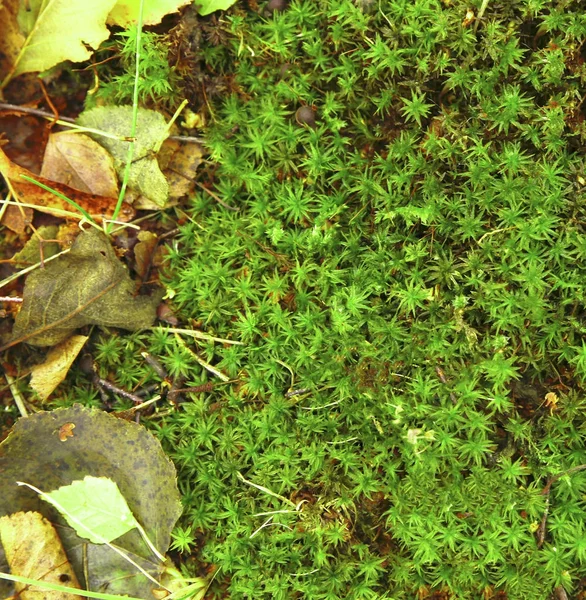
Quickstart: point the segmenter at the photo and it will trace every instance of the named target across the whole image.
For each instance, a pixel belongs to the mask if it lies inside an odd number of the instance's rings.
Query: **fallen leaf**
[[[87,539],[96,544],[101,544],[113,541],[139,525],[114,480],[104,477],[86,476],[83,480],[77,480],[68,485],[46,493],[44,498],[56,507],[68,523],[76,532],[79,537]]]
[[[16,16],[19,10],[20,0],[3,0],[0,4],[0,22],[2,25],[2,33],[0,36],[0,84],[6,78],[15,64],[18,56],[25,42],[25,36],[21,33]]]
[[[87,211],[97,221],[111,217],[116,204],[116,199],[79,191],[61,183],[52,181],[33,173],[9,160],[5,153],[0,148],[0,172],[9,183],[14,192],[22,203],[34,205],[37,210],[58,216],[63,216],[64,210],[69,218],[84,218],[72,205],[50,192],[45,190],[34,184],[24,180],[22,176],[27,176],[57,191],[75,202]],[[118,216],[119,221],[128,221],[133,218],[135,211],[130,205],[124,204]]]
[[[197,0],[196,4],[198,13],[202,16],[204,16],[218,10],[225,10],[234,4],[235,4],[236,0]]]
[[[118,181],[112,158],[105,148],[86,135],[66,131],[50,135],[46,148],[41,172],[41,176],[56,182],[62,183],[72,188],[88,193],[117,199],[119,194]]]
[[[57,344],[72,334],[74,330],[88,324],[136,330],[151,326],[156,316],[156,309],[161,295],[133,297],[134,283],[130,278],[126,269],[118,259],[107,238],[101,231],[91,228],[79,234],[70,251],[28,275],[24,286],[22,307],[15,320],[12,340],[3,346],[0,351],[21,342],[39,346],[49,346]]]
[[[195,186],[194,182],[197,170],[202,161],[203,153],[202,146],[196,143],[182,143],[177,140],[167,139],[164,143],[159,154],[158,159],[159,164],[169,184],[169,197],[172,199],[178,199],[190,194]]]
[[[44,362],[38,365],[32,366],[30,385],[42,401],[46,401],[54,390],[65,378],[73,362],[88,339],[88,337],[79,335],[74,335],[60,343],[49,351]]]
[[[87,589],[140,598],[151,598],[152,583],[109,547],[80,539],[55,510],[27,487],[15,485],[15,481],[24,481],[42,490],[53,490],[87,476],[106,477],[115,481],[133,514],[159,552],[164,555],[168,548],[172,529],[182,511],[174,466],[164,452],[159,441],[142,426],[115,417],[99,409],[91,409],[77,405],[70,408],[37,413],[17,421],[10,434],[0,445],[0,516],[20,510],[37,510],[57,525],[64,548],[76,572],[88,574]],[[114,543],[157,579],[164,565],[155,558],[137,529],[132,529]],[[74,435],[63,444],[56,434],[65,423],[75,424]],[[0,570],[7,572],[3,552],[0,547]]]
[[[50,522],[37,512],[18,512],[0,518],[0,538],[12,574],[52,584],[64,585],[80,589],[78,581],[55,529]],[[81,600],[81,596],[68,593],[54,591],[16,582],[15,586],[18,597],[22,600]]]
[[[25,232],[28,225],[32,221],[33,215],[33,211],[31,208],[12,205],[8,205],[0,223],[17,234],[21,234]]]
[[[176,12],[183,6],[190,4],[193,0],[152,0],[145,4],[143,12],[143,25],[155,25],[159,24],[165,15]],[[137,22],[139,13],[140,0],[119,0],[111,11],[107,21],[109,25],[117,25],[121,27],[127,28],[132,24]]]
[[[157,248],[158,238],[156,234],[148,231],[140,231],[138,234],[138,238],[139,242],[135,245],[134,251],[136,263],[136,272],[140,279],[144,280],[152,263],[153,254]]]
[[[45,259],[59,252],[60,248],[58,243],[49,240],[55,240],[59,230],[59,227],[55,225],[49,226],[42,226],[37,229],[21,250],[13,255],[12,260],[14,263],[28,265],[37,264],[41,259],[41,257]],[[43,244],[42,255],[41,253],[41,239],[48,241]]]
[[[128,187],[132,190],[154,202],[159,208],[165,206],[169,196],[169,186],[157,163],[156,154],[169,134],[168,126],[163,116],[155,111],[139,108],[133,161],[131,165]],[[77,121],[79,125],[111,133],[122,137],[130,135],[133,111],[131,106],[108,106],[94,108],[79,115]],[[92,133],[91,137],[109,151],[112,156],[119,179],[123,180],[128,154],[128,142],[120,139],[112,139]]]
[[[6,5],[4,15],[10,37],[8,49],[13,58],[0,87],[4,87],[10,79],[22,73],[44,71],[66,60],[80,62],[89,59],[92,53],[88,50],[88,46],[95,50],[111,35],[105,24],[108,15],[116,3],[116,0],[94,0],[90,2],[65,0],[28,0],[26,15],[21,15],[18,25],[25,30],[26,38],[16,36],[14,32],[17,19],[18,4],[11,1]],[[16,44],[20,46],[15,58],[14,53]]]

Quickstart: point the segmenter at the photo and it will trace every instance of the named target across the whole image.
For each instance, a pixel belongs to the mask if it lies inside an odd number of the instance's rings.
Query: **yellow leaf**
[[[57,386],[63,381],[67,374],[71,365],[88,339],[88,337],[79,335],[74,335],[65,340],[49,351],[46,360],[41,364],[34,366],[31,371],[32,375],[30,383],[31,387],[37,392],[42,401],[46,401]]]
[[[82,0],[75,2],[71,0],[30,0],[29,7],[34,19],[20,20],[28,34],[2,84],[2,88],[14,77],[22,73],[44,71],[64,61],[80,62],[88,59],[92,54],[87,46],[96,49],[109,37],[110,33],[105,24],[108,15],[115,4],[117,0],[93,0],[89,2]],[[11,32],[18,15],[13,12],[13,2],[4,16],[8,21],[7,29]]]
[[[12,574],[48,583],[80,588],[74,572],[68,560],[54,527],[38,512],[19,512],[0,518],[0,538]],[[17,595],[20,600],[81,600],[81,596],[44,589],[26,584],[15,583]]]
[[[152,0],[149,2],[145,2],[143,12],[143,25],[154,25],[159,24],[165,15],[178,11],[180,7],[192,3],[192,0]],[[119,0],[112,10],[108,18],[108,25],[117,25],[123,27],[127,27],[132,24],[137,23],[139,12],[140,0]]]

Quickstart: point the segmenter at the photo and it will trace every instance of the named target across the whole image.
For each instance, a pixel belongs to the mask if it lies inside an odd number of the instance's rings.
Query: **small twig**
[[[197,181],[193,182],[199,187],[206,192],[221,205],[227,209],[238,213],[239,209],[231,206],[226,203],[214,193]]]
[[[0,302],[4,302],[11,303],[9,302],[16,303],[21,303],[23,302],[23,298],[17,297],[4,296],[0,296]]]
[[[542,494],[546,496],[546,505],[542,519],[536,533],[538,549],[539,547],[540,549],[544,542],[546,533],[546,524],[549,511],[550,501],[550,494],[552,485],[562,477],[580,471],[586,470],[586,464],[582,464],[571,468],[557,475],[551,477],[542,491]]]
[[[54,116],[53,114],[43,110],[30,107],[16,105],[8,103],[0,103],[0,110],[18,112],[35,116],[54,121]],[[172,135],[168,139],[186,143],[193,143],[206,144],[206,140],[203,138],[195,136],[190,136]],[[75,119],[68,117],[61,116],[56,123],[63,122],[71,124],[75,124]]]
[[[143,404],[143,399],[136,395],[132,393],[122,389],[116,386],[107,380],[101,378],[96,375],[94,379],[94,383],[98,386],[102,387],[106,389],[119,396],[121,396],[131,400],[136,404]]]
[[[190,354],[200,365],[210,372],[215,375],[223,381],[228,382],[230,378],[214,367],[210,364],[205,361],[195,352],[188,347],[185,342],[178,333],[175,333],[175,337],[179,342]]]

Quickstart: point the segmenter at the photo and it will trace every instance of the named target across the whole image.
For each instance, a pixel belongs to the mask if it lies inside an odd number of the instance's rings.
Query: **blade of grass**
[[[81,213],[88,222],[96,225],[96,223],[92,216],[82,207],[80,205],[63,194],[46,185],[41,183],[30,177],[26,175],[21,175],[21,177],[28,182],[33,184],[45,190],[50,192],[56,196],[60,198],[69,204]]]
[[[0,572],[0,579],[4,579],[37,587],[42,589],[46,589],[91,598],[95,598],[99,600],[144,600],[142,599],[125,596],[121,596],[89,591],[65,586],[48,582],[40,581],[21,576],[8,574]]]
[[[135,74],[133,96],[133,110],[129,146],[122,184],[120,190],[118,201],[112,216],[112,221],[116,220],[123,203],[130,174],[130,170],[134,154],[135,140],[138,116],[138,86],[140,75],[139,66],[140,68],[140,46],[142,30],[144,5],[144,0],[140,0],[137,28],[136,43]],[[105,230],[108,235],[112,232],[112,224],[108,223]]]

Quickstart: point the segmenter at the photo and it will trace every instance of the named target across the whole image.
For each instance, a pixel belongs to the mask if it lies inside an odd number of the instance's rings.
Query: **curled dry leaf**
[[[74,335],[59,344],[50,350],[44,362],[31,368],[31,376],[30,385],[42,401],[46,401],[55,389],[65,378],[73,362],[88,339],[88,337],[79,335]]]
[[[194,188],[194,181],[198,168],[202,161],[203,153],[202,146],[196,143],[182,143],[176,140],[168,139],[164,142],[158,157],[160,166],[167,179],[169,186],[169,197],[172,199],[177,199],[188,195]]]
[[[12,574],[52,584],[67,585],[67,587],[80,588],[74,571],[68,559],[55,529],[50,522],[37,512],[20,512],[0,517],[0,539]],[[16,582],[15,586],[18,597],[22,600],[81,600],[81,596],[44,589]]]
[[[116,203],[116,199],[79,191],[61,183],[49,180],[35,174],[9,160],[5,153],[0,148],[0,171],[20,201],[25,204],[33,205],[37,210],[58,216],[64,216],[64,212],[71,218],[84,218],[81,214],[77,213],[75,208],[65,201],[54,194],[43,189],[38,186],[23,179],[23,175],[31,178],[57,191],[75,202],[88,212],[95,220],[99,221],[112,216]],[[134,217],[134,210],[129,204],[124,204],[117,220],[128,221]]]
[[[46,148],[41,172],[41,176],[87,193],[113,198],[117,198],[119,193],[118,182],[111,155],[102,146],[86,135],[66,131],[50,135]]]
[[[27,277],[23,293],[23,305],[16,318],[11,341],[1,347],[0,351],[21,342],[39,346],[52,346],[62,341],[80,327],[90,324],[136,330],[152,326],[161,295],[133,297],[134,284],[103,233],[92,228],[79,234],[70,251],[33,272]]]

